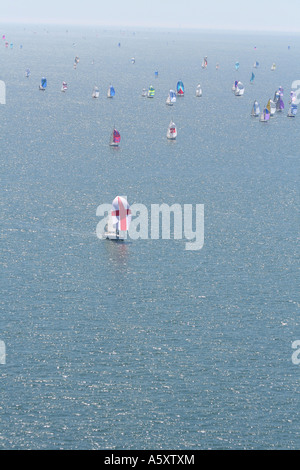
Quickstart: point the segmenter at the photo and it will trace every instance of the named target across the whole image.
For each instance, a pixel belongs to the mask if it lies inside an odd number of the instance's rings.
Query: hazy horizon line
[[[75,21],[67,22],[55,20],[49,22],[49,20],[41,20],[33,21],[32,19],[20,20],[0,19],[0,25],[33,26],[47,26],[76,27],[97,27],[122,30],[130,28],[141,29],[177,30],[202,31],[222,32],[255,33],[266,33],[289,34],[300,34],[300,30],[290,30],[288,31],[284,29],[280,30],[268,29],[258,29],[260,28],[253,29],[245,27],[241,28],[231,27],[207,26],[185,25],[187,24],[179,25],[166,25],[136,24],[132,23],[124,24],[114,24],[95,22],[90,22]]]

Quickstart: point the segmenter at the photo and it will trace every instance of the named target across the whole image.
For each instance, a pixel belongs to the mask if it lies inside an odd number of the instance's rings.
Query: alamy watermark
[[[200,250],[204,244],[204,204],[196,204],[194,208],[192,204],[174,204],[170,206],[166,204],[151,204],[150,214],[146,205],[136,203],[129,207],[126,198],[117,197],[115,201],[119,199],[119,204],[112,209],[112,204],[102,204],[98,206],[96,213],[96,217],[102,217],[102,220],[97,224],[96,233],[98,238],[102,240],[105,229],[108,222],[109,214],[113,214],[116,219],[116,224],[122,227],[122,221],[129,217],[130,219],[126,226],[127,230],[125,238],[129,237],[131,240],[164,239],[176,239],[174,240],[186,239],[185,250]],[[174,233],[171,238],[171,231]],[[121,203],[120,199],[124,202],[125,204]],[[170,223],[173,219],[173,224]]]
[[[5,106],[6,102],[6,87],[5,82],[0,80],[0,104],[4,104]]]
[[[6,363],[6,347],[4,341],[0,341],[0,365],[5,365]]]
[[[292,349],[295,349],[295,351],[292,355],[292,361],[294,365],[300,365],[300,340],[297,340],[292,343]]]

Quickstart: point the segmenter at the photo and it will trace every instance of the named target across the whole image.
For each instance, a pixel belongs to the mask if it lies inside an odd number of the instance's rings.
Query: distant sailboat
[[[198,84],[198,86],[196,88],[196,97],[202,97],[202,89],[200,84]]]
[[[276,65],[274,62],[271,67],[271,71],[275,71],[276,69]]]
[[[176,103],[176,94],[174,90],[172,89],[170,89],[169,94],[171,103],[173,104]]]
[[[202,68],[205,69],[206,69],[208,64],[207,60],[207,56],[205,56],[202,62]]]
[[[184,96],[184,86],[182,81],[178,81],[177,84],[177,95],[180,96]]]
[[[237,88],[238,82],[237,80],[236,80],[233,85],[232,87],[232,91],[235,92]]]
[[[119,131],[115,129],[113,129],[110,140],[110,146],[116,147],[119,146],[119,145],[121,138]]]
[[[217,63],[216,66],[216,70],[219,70],[219,63]]]
[[[290,99],[289,104],[294,103],[296,99],[296,95],[295,91],[292,90],[290,93]]]
[[[245,89],[243,83],[239,81],[237,84],[235,91],[235,96],[243,96],[244,94]]]
[[[268,122],[270,119],[270,114],[267,108],[264,108],[264,109],[260,116],[260,122]]]
[[[92,94],[92,98],[99,98],[99,90],[97,86],[94,86],[94,88]]]
[[[173,102],[172,104],[170,96],[169,94],[166,99],[166,105],[171,106],[173,106]]]
[[[256,60],[253,66],[254,68],[258,68],[259,66],[259,62],[257,61]]]
[[[143,87],[142,93],[142,97],[146,97],[147,95],[147,90],[144,88]]]
[[[270,116],[273,116],[276,112],[276,103],[270,99],[269,100],[267,104],[267,108],[270,114]]]
[[[126,236],[126,233],[129,229],[130,224],[131,220],[131,210],[127,200],[123,197],[117,196],[112,203],[112,207],[111,211],[108,216],[107,223],[104,232],[103,237],[110,240],[121,241],[125,240]]]
[[[295,116],[297,113],[298,109],[297,104],[293,103],[292,103],[289,108],[287,116],[290,117],[295,117]]]
[[[276,111],[278,112],[282,112],[282,110],[283,110],[285,106],[284,107],[284,103],[281,97],[282,96],[280,96],[276,103]]]
[[[29,78],[31,71],[30,73],[30,69],[26,69],[25,75],[27,79],[28,78]]]
[[[173,105],[176,101],[176,94],[174,90],[170,90],[166,100],[166,105],[170,106],[174,106]]]
[[[115,95],[115,90],[113,86],[111,84],[108,90],[107,97],[109,98],[113,98]]]
[[[258,102],[259,101],[255,100],[252,108],[251,115],[251,116],[256,117],[258,117],[259,116],[261,111],[260,112],[260,107]]]
[[[175,140],[177,136],[177,129],[175,123],[171,120],[169,125],[168,127],[167,134],[167,138],[170,140]]]
[[[61,89],[62,92],[66,92],[68,87],[67,88],[67,83],[64,81],[63,81]]]
[[[252,72],[251,78],[250,79],[250,83],[253,84],[255,77],[254,73]]]
[[[44,76],[41,80],[41,84],[39,86],[39,90],[40,90],[44,91],[46,89],[47,85],[47,80]]]
[[[76,56],[74,60],[74,65],[73,66],[75,70],[77,68],[77,64],[78,64],[80,60],[78,56]]]
[[[280,98],[280,93],[277,89],[277,91],[275,91],[273,102],[274,101],[276,104],[277,102]]]
[[[147,97],[150,98],[154,98],[155,92],[155,90],[153,86],[151,85],[148,90],[148,92]]]
[[[238,61],[235,63],[235,67],[236,71],[239,70],[240,64]]]
[[[133,56],[131,59],[131,63],[134,64],[135,64],[135,59]]]

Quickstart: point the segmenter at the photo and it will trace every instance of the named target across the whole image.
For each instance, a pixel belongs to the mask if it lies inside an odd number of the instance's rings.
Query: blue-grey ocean
[[[6,83],[6,105],[0,105],[1,253],[1,299],[0,340],[6,344],[6,361],[0,365],[0,449],[295,449],[300,447],[299,422],[299,366],[292,361],[292,343],[299,339],[299,190],[300,116],[287,118],[289,96],[293,82],[300,79],[300,35],[129,30],[91,28],[1,25],[0,32],[0,79]],[[110,203],[118,195],[126,195],[129,203],[142,203],[150,210],[152,204],[204,204],[205,234],[203,249],[196,251],[185,250],[186,239],[131,240],[119,243],[97,238],[97,206]],[[264,107],[280,85],[284,88],[285,109],[265,124],[249,115],[255,98]],[[178,79],[183,81],[186,95],[170,108],[164,103],[170,88],[175,89]],[[119,149],[109,147],[109,138],[114,125],[122,134]],[[176,141],[167,141],[166,133],[171,117],[179,129]],[[235,97],[230,89],[236,79],[245,83],[245,96]],[[153,85],[156,91],[154,99],[142,98],[142,89]],[[111,83],[117,92],[112,100],[105,96]],[[49,83],[45,92],[38,90],[43,75]],[[91,98],[94,84],[100,88],[99,100]],[[197,99],[194,93],[199,82],[204,95]],[[69,83],[67,93],[60,93],[62,81]],[[206,71],[200,67],[204,56],[209,57]],[[30,78],[25,78],[25,69],[31,68]],[[75,55],[81,59],[74,70]],[[277,66],[275,73],[270,70],[273,61]],[[256,75],[250,86],[251,71]],[[256,59],[260,67],[252,69]],[[236,72],[235,61],[241,62]]]

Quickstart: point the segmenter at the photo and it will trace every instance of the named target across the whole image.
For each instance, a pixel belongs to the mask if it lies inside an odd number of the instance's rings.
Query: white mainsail
[[[199,83],[196,89],[196,97],[202,97],[202,89],[200,84]]]

